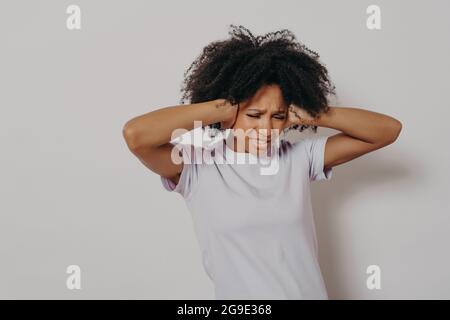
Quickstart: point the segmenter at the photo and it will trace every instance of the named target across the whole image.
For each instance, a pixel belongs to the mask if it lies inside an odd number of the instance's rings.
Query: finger
[[[229,127],[232,128],[233,128],[236,122],[239,112],[239,104],[237,104],[237,108],[234,121],[233,122],[231,126]]]

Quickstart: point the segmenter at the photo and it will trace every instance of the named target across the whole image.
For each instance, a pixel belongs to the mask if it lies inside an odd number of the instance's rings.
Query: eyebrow
[[[263,110],[253,108],[249,108],[248,111],[256,111],[262,113],[263,113],[267,110],[263,109]],[[280,109],[275,112],[276,113],[285,113],[286,110],[284,109]]]

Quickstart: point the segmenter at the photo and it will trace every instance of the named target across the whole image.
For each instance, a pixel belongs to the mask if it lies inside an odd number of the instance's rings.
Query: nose
[[[265,118],[261,118],[261,120],[258,124],[257,131],[259,139],[266,140],[271,140],[272,136],[272,131],[273,127],[272,125],[272,121],[270,117],[263,117]]]

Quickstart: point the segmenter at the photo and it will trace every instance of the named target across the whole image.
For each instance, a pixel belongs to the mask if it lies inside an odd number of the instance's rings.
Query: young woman
[[[210,43],[186,72],[184,92],[181,105],[166,107],[133,118],[124,125],[123,134],[129,148],[147,168],[160,175],[163,186],[182,195],[192,216],[201,251],[204,269],[215,285],[215,299],[328,299],[327,293],[318,262],[317,245],[310,194],[310,182],[331,179],[333,167],[390,144],[396,140],[402,128],[401,122],[389,116],[358,108],[328,106],[328,96],[335,92],[326,69],[319,61],[319,55],[298,42],[293,34],[286,29],[256,37],[246,28],[232,25],[231,38]],[[210,132],[210,128],[229,133],[207,146],[172,144],[172,140],[180,135],[174,131],[181,128],[188,132],[196,127],[194,121],[201,121],[203,132]],[[283,138],[286,130],[311,128],[316,134],[318,126],[339,130],[338,135],[304,138],[292,144]],[[276,155],[276,169],[262,175],[262,162],[250,160],[273,159]],[[184,98],[190,98],[190,104],[184,104]],[[238,130],[251,134],[237,135]],[[210,161],[206,161],[206,152]]]

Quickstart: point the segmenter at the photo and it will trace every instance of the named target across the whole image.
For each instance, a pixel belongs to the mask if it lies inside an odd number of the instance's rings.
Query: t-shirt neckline
[[[228,160],[235,161],[239,161],[240,158],[241,160],[237,163],[242,163],[243,159],[246,163],[255,164],[265,162],[263,163],[270,161],[271,157],[266,155],[260,156],[256,156],[255,154],[248,152],[237,152],[232,149],[231,148],[226,142],[226,138],[224,138],[223,142],[225,146],[224,146],[227,162]],[[274,148],[272,145],[272,153]],[[250,162],[247,160],[251,160]]]

